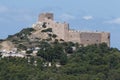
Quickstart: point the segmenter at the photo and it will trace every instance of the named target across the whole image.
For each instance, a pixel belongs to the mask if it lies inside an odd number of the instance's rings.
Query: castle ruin
[[[62,39],[67,42],[67,41],[76,42],[84,46],[91,45],[91,44],[95,44],[106,43],[109,47],[110,45],[110,33],[106,32],[92,32],[88,31],[90,32],[77,31],[69,29],[69,24],[67,23],[62,23],[56,22],[54,21],[54,17],[53,13],[43,13],[39,15],[37,24],[45,23],[47,27],[52,28],[53,33],[57,35],[60,39]],[[36,27],[34,26],[33,26],[34,28]]]

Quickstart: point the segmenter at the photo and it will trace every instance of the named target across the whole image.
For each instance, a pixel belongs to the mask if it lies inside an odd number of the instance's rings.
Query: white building
[[[18,53],[2,53],[2,58],[7,57],[17,57],[24,58],[25,56],[25,55]]]

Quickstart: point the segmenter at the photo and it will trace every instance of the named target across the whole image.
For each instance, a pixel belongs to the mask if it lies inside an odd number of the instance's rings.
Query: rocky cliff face
[[[15,47],[13,43],[10,41],[4,41],[0,43],[1,49],[2,50],[7,50],[7,51],[11,50]]]

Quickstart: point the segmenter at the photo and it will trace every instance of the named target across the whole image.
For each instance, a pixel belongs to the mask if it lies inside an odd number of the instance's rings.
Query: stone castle
[[[77,42],[78,43],[84,46],[91,45],[91,44],[95,44],[106,43],[109,47],[110,45],[110,33],[106,32],[89,32],[77,31],[69,29],[69,24],[64,22],[64,23],[55,22],[54,20],[54,16],[53,13],[44,13],[40,14],[38,18],[38,22],[35,24],[38,25],[42,23],[45,23],[46,26],[50,28],[52,28],[53,33],[57,35],[59,38],[64,40],[65,41]],[[34,28],[38,28],[34,25],[33,26]]]

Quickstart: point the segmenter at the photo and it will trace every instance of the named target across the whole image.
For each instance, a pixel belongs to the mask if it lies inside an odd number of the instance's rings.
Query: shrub
[[[55,38],[58,36],[55,34],[53,34],[52,37]]]
[[[52,32],[52,28],[48,28],[41,31],[42,32]]]

